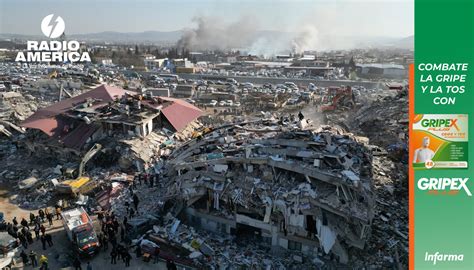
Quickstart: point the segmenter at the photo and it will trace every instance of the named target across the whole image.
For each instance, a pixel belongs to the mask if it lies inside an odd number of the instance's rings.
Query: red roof
[[[170,123],[174,127],[177,132],[183,129],[191,122],[198,118],[203,113],[200,109],[185,101],[180,99],[165,97],[158,97],[163,101],[168,101],[169,103],[168,105],[164,104],[164,106],[161,110],[162,113]]]
[[[126,93],[131,93],[119,88],[106,85],[102,85],[92,90],[72,98],[61,101],[50,106],[39,110],[21,123],[21,126],[28,128],[39,129],[49,136],[58,138],[66,145],[72,148],[78,148],[86,141],[89,136],[97,130],[97,126],[93,124],[89,124],[67,117],[67,112],[88,99],[102,100],[94,105],[94,107],[100,107],[105,105],[109,102],[121,97]],[[156,105],[144,100],[144,104],[160,110],[176,131],[179,131],[186,127],[189,123],[196,119],[201,115],[202,111],[198,108],[180,99],[160,97],[160,102]],[[73,123],[76,127],[71,132],[70,128]]]
[[[92,90],[69,99],[63,100],[48,107],[40,109],[20,124],[24,127],[38,129],[50,136],[59,136],[63,130],[63,127],[67,124],[58,116],[65,113],[72,108],[88,99],[101,99],[104,104],[114,100],[117,97],[121,97],[127,92],[123,89],[107,85],[102,85]]]

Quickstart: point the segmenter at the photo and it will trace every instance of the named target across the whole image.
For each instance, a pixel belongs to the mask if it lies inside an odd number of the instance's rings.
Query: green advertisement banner
[[[471,193],[474,189],[472,160],[474,156],[472,142],[473,132],[461,132],[459,127],[452,124],[453,115],[465,115],[464,121],[467,126],[473,127],[473,112],[474,48],[473,44],[474,2],[470,0],[443,1],[423,0],[415,0],[415,61],[412,82],[412,102],[410,144],[412,166],[411,171],[411,219],[410,234],[412,238],[410,245],[411,256],[410,269],[474,269],[474,223],[474,201]],[[444,119],[440,129],[439,122],[426,120],[425,130],[420,131],[419,115],[436,115],[437,119]],[[465,135],[463,139],[446,139],[446,137],[457,137]],[[436,140],[440,141],[440,148],[435,148]],[[439,132],[434,136],[432,130]],[[466,162],[461,167],[459,162]]]

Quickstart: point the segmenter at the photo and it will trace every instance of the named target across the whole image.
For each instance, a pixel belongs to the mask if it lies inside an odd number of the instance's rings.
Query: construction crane
[[[329,100],[329,104],[324,105],[320,107],[322,112],[333,111],[337,109],[346,108],[353,108],[355,105],[355,100],[353,92],[351,86],[344,86],[340,87],[329,87],[325,100]]]
[[[93,188],[95,186],[91,182],[89,177],[83,175],[85,166],[88,161],[96,154],[101,150],[102,146],[96,143],[89,150],[84,156],[81,161],[79,165],[76,178],[71,180],[66,180],[58,184],[56,188],[59,193],[72,194],[76,195],[79,193],[85,193]],[[75,173],[72,171],[66,171],[66,175],[71,176]]]

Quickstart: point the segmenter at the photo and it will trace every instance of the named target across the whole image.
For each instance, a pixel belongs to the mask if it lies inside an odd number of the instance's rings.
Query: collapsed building
[[[239,238],[252,237],[273,247],[295,250],[307,255],[314,255],[321,251],[346,264],[349,260],[347,249],[352,247],[363,249],[366,241],[370,237],[374,206],[371,159],[371,154],[360,138],[338,132],[328,127],[321,128],[318,132],[300,129],[295,125],[284,126],[273,120],[226,125],[216,129],[197,140],[192,140],[174,151],[168,158],[167,171],[168,181],[164,205],[172,208],[168,211],[175,214],[191,226],[220,233],[232,234]]]
[[[133,92],[107,85],[102,85],[94,89],[69,99],[63,100],[45,108],[40,109],[21,123],[22,127],[29,129],[25,142],[30,151],[43,153],[48,152],[53,153],[59,157],[68,158],[72,156],[78,156],[99,141],[109,139],[113,137],[126,144],[131,145],[150,136],[155,136],[157,132],[164,132],[170,134],[183,131],[201,115],[201,110],[183,100],[165,97],[143,96]],[[151,155],[148,155],[137,164],[137,168],[147,162]],[[162,136],[161,140],[168,140],[167,136]]]

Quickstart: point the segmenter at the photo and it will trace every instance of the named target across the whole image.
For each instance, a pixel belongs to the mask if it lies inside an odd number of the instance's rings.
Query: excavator
[[[344,86],[340,87],[329,87],[325,99],[329,101],[329,104],[322,105],[320,108],[322,112],[333,111],[337,109],[348,108],[352,108],[355,106],[355,102],[354,95],[350,86]]]
[[[83,176],[85,166],[88,161],[96,154],[101,150],[102,146],[96,143],[89,150],[84,156],[79,164],[78,171],[74,173],[74,170],[67,170],[63,173],[67,176],[71,177],[75,174],[77,175],[75,179],[67,180],[63,181],[56,185],[57,192],[64,194],[70,194],[77,195],[81,193],[86,193],[91,190],[95,187],[95,185],[88,176]]]
[[[213,131],[212,130],[210,127],[203,126],[205,127],[199,128],[201,129],[195,130],[192,134],[192,139],[202,139],[203,136]]]

